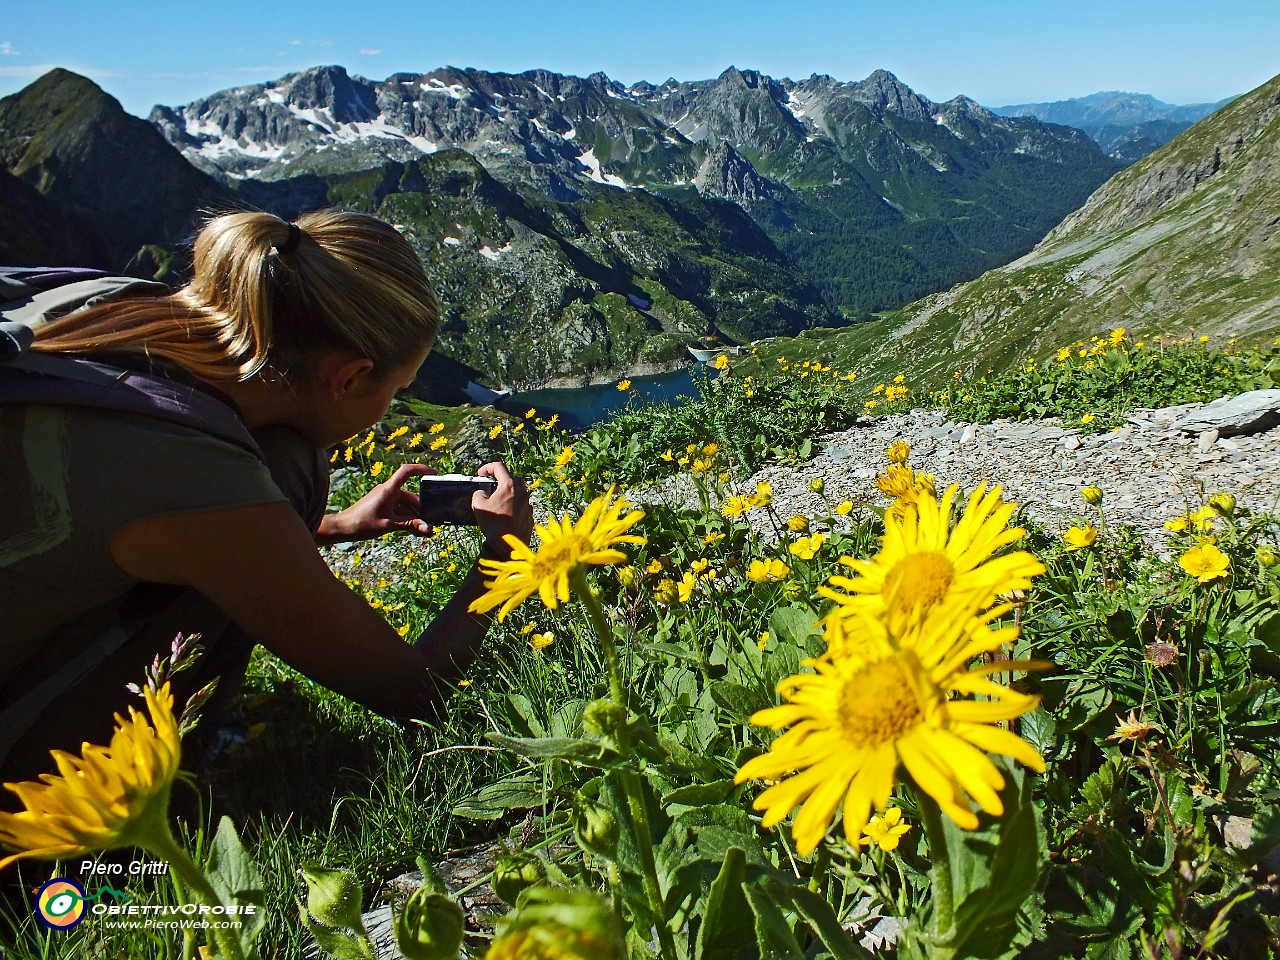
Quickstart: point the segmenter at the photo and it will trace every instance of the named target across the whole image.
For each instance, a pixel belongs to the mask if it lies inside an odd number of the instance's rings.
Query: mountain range
[[[931,295],[872,324],[829,337],[823,348],[872,372],[905,372],[920,382],[937,382],[956,368],[972,373],[1002,367],[1021,355],[1048,357],[1060,346],[1122,325],[1138,336],[1225,335],[1268,344],[1280,331],[1280,230],[1280,80],[1279,76],[1233,101],[1109,181],[1022,258],[945,292]]]
[[[1105,91],[1082,97],[1059,101],[1013,105],[991,108],[997,115],[1011,117],[1035,117],[1047,123],[1062,124],[1083,130],[1110,156],[1127,164],[1136,162],[1196,123],[1231,102],[1231,97],[1215,103],[1179,105],[1165,103],[1150,95],[1117,91]]]
[[[365,210],[398,224],[426,261],[445,308],[440,351],[494,385],[529,385],[667,362],[705,336],[737,342],[859,320],[949,287],[1023,254],[1122,166],[1080,131],[1029,117],[1002,117],[963,97],[934,104],[883,70],[855,83],[816,75],[798,82],[731,67],[714,80],[624,86],[599,73],[583,79],[542,71],[508,74],[450,68],[373,82],[331,65],[220,93],[181,107],[158,107],[142,122],[83,77],[57,70],[0,103],[0,254],[163,270],[205,210],[248,205],[290,216],[313,206],[336,205]]]

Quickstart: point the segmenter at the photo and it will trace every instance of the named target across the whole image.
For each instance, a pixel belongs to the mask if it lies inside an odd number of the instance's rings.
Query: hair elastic
[[[286,254],[290,253],[296,249],[301,241],[302,231],[295,223],[288,223],[288,235],[285,241],[281,244],[275,246],[275,251],[279,254]]]

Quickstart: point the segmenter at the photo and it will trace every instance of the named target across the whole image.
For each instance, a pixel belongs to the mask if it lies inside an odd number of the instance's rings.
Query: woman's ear
[[[325,355],[319,362],[317,371],[321,387],[326,398],[330,400],[340,400],[345,398],[348,394],[358,390],[366,384],[374,369],[373,360],[348,351],[335,351]]]

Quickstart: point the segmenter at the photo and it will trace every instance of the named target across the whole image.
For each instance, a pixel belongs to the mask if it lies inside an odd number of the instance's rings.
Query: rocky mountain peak
[[[701,165],[694,182],[700,193],[706,196],[715,196],[738,203],[746,203],[769,199],[782,195],[786,189],[759,174],[749,161],[740,154],[727,141],[720,141],[708,152]]]
[[[856,97],[868,105],[878,118],[890,113],[915,122],[929,121],[932,114],[932,103],[917,94],[888,70],[876,69],[864,80],[854,85],[852,91]]]

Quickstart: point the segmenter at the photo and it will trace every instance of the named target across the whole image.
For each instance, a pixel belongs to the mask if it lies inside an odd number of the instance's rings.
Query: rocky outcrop
[[[727,142],[721,142],[709,151],[702,162],[694,183],[703,195],[718,197],[742,204],[775,198],[785,189],[764,177]]]

